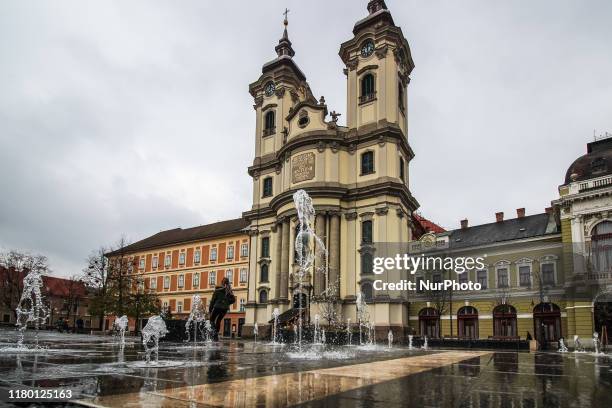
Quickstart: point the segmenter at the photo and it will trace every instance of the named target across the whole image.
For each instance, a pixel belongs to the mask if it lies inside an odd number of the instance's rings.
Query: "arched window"
[[[259,291],[259,303],[267,303],[268,299],[268,295],[267,290],[263,289]]]
[[[263,264],[262,266],[261,264],[260,277],[260,282],[268,282],[268,278],[269,278],[268,274],[269,268],[267,264]]]
[[[493,310],[494,326],[494,337],[501,337],[505,338],[510,337],[517,337],[517,317],[516,310],[513,306],[506,304],[500,304]]]
[[[373,299],[373,288],[371,283],[367,282],[366,282],[361,285],[361,291],[366,302],[371,302]]]
[[[535,339],[542,343],[558,341],[561,336],[561,312],[558,305],[551,303],[540,303],[534,307],[533,311],[534,323],[534,329]]]
[[[439,312],[435,309],[431,307],[423,308],[419,313],[419,319],[420,333],[422,336],[426,336],[430,338],[438,338],[440,334],[440,319]]]
[[[400,178],[404,183],[405,181],[405,165],[404,160],[401,156],[399,159],[399,172]]]
[[[364,75],[361,81],[361,91],[360,102],[363,103],[373,100],[376,96],[375,83],[374,75],[369,73]]]
[[[612,268],[612,222],[608,221],[603,221],[595,226],[591,234],[591,248],[592,254],[591,259],[595,272],[609,272]]]
[[[478,313],[477,309],[471,306],[464,306],[457,311],[458,329],[458,334],[460,338],[477,339],[478,337]]]
[[[364,252],[361,256],[361,273],[364,274],[369,274],[373,273],[373,259],[372,255],[368,252]]]
[[[399,82],[398,85],[398,105],[401,111],[403,111],[405,110],[404,99],[404,88],[401,82]]]
[[[273,111],[268,111],[265,115],[265,123],[263,135],[266,136],[271,135],[275,133],[275,112]]]

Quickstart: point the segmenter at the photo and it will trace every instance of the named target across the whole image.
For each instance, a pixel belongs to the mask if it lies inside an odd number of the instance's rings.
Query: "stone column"
[[[281,294],[281,285],[282,263],[282,259],[283,231],[284,231],[282,222],[278,222],[276,229],[275,240],[276,239],[274,260],[275,264],[275,273],[274,277],[275,287],[275,297],[276,299],[280,298]]]
[[[315,241],[315,254],[317,254],[315,259],[314,278],[314,296],[319,296],[325,289],[325,267],[326,257],[320,251],[325,248],[319,248]],[[325,221],[325,216],[322,214],[317,214],[315,218],[315,233],[323,242],[324,247],[327,241],[325,235],[326,228]]]
[[[280,299],[287,300],[288,298],[288,279],[290,266],[289,263],[289,253],[290,249],[289,245],[290,241],[290,221],[287,217],[282,224],[282,244],[281,251],[282,249],[281,260],[280,289]]]
[[[340,250],[340,217],[339,213],[332,213],[330,216],[329,248],[329,282],[336,285],[335,293],[339,294],[339,282]]]

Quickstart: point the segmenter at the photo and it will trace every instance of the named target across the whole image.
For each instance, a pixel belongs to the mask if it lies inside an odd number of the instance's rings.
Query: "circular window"
[[[309,123],[309,117],[306,115],[302,116],[301,116],[298,121],[298,125],[301,129],[302,128],[306,127]]]

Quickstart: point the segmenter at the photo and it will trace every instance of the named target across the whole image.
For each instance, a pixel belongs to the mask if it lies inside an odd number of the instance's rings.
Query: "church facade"
[[[293,59],[294,53],[286,28],[276,48],[277,57],[263,66],[261,76],[248,87],[254,99],[256,121],[254,160],[248,171],[253,180],[253,206],[242,215],[249,223],[251,251],[245,333],[252,332],[253,325],[268,326],[275,308],[284,314],[302,301],[310,316],[317,313],[322,295],[337,296],[341,315],[355,321],[355,301],[366,279],[361,269],[363,255],[370,250],[373,242],[410,242],[412,213],[419,205],[409,190],[409,164],[414,155],[408,140],[407,91],[413,64],[408,43],[383,1],[369,1],[368,16],[355,24],[352,37],[340,46],[340,57],[345,65],[347,103],[346,126],[338,126],[336,112],[329,113],[323,97],[316,98],[304,75]],[[299,189],[305,189],[312,199],[316,213],[314,229],[328,251],[326,273],[318,273],[315,265],[300,284],[297,278],[295,243],[297,216],[291,195]],[[409,318],[407,298],[399,295],[378,300],[371,311],[378,327],[406,327]]]
[[[317,98],[295,60],[285,18],[285,29],[275,49],[277,57],[263,65],[261,74],[248,88],[255,104],[254,159],[248,171],[253,183],[251,208],[238,219],[185,230],[167,230],[127,247],[140,264],[140,273],[151,275],[144,288],[157,291],[175,316],[185,318],[190,310],[189,296],[205,294],[222,276],[232,275],[239,298],[235,318],[227,322],[227,334],[251,338],[256,324],[261,337],[267,337],[276,308],[288,324],[302,309],[307,323],[320,313],[326,326],[330,302],[339,321],[357,323],[357,298],[365,299],[379,339],[392,329],[395,339],[402,342],[409,334],[439,338],[518,340],[531,337],[549,343],[564,338],[570,346],[574,335],[586,340],[596,331],[603,334],[612,330],[612,137],[588,143],[587,153],[572,163],[552,205],[539,213],[527,215],[524,208],[517,209],[516,216],[506,217],[499,211],[489,224],[470,226],[468,220],[462,220],[458,229],[447,231],[416,214],[419,204],[411,193],[409,164],[414,156],[410,143],[407,109],[410,78],[414,65],[407,41],[383,0],[372,0],[367,4],[368,15],[354,25],[352,37],[340,45],[339,56],[345,66],[347,105],[346,126],[339,126],[337,112],[329,112],[323,97]],[[444,255],[454,257],[485,257],[484,266],[461,274],[443,270],[391,276],[373,274],[374,256],[393,255],[393,251]],[[298,223],[293,194],[302,188],[310,195],[316,213],[313,228],[320,241],[309,240],[310,248],[327,256],[317,258],[300,282],[295,245]],[[451,280],[461,283],[480,283],[481,290],[441,291],[378,290],[374,282],[381,279],[388,282],[404,279],[413,282]],[[205,248],[218,246],[222,254],[231,247],[233,255],[240,245],[240,256],[226,257],[231,265],[218,265]],[[173,288],[174,271],[177,281],[197,279],[198,285]],[[164,268],[152,266],[154,257],[171,260]],[[202,264],[194,260],[201,249]]]

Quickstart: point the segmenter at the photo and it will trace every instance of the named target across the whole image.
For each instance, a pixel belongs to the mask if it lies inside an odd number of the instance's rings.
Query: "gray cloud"
[[[0,3],[0,247],[25,249],[46,254],[59,275],[78,273],[88,252],[99,245],[113,243],[123,234],[134,241],[162,229],[200,224],[237,216],[250,206],[251,184],[245,168],[251,163],[254,143],[254,115],[247,85],[259,76],[262,64],[271,59],[282,28],[282,9],[291,8],[289,31],[298,62],[316,95],[324,95],[331,109],[345,112],[345,80],[337,53],[340,43],[351,37],[352,24],[365,15],[365,1],[317,1],[216,2],[208,1],[24,2],[14,0]],[[410,43],[416,64],[409,90],[409,139],[417,156],[411,164],[411,188],[427,217],[452,228],[465,216],[472,224],[491,221],[496,210],[512,213],[516,207],[526,206],[528,213],[540,212],[555,197],[567,167],[583,150],[594,129],[612,131],[612,59],[611,4],[601,1],[425,2],[390,0],[386,2]]]

